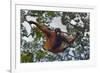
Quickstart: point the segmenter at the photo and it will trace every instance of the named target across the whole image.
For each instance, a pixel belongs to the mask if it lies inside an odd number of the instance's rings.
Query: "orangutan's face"
[[[58,30],[56,33],[57,36],[60,36],[61,34],[60,30],[59,32]]]

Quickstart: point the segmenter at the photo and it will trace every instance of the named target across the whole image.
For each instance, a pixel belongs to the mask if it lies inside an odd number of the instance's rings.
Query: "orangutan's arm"
[[[34,24],[35,25],[43,32],[47,35],[50,35],[50,31],[48,27],[42,25],[33,21],[28,21],[29,24]]]

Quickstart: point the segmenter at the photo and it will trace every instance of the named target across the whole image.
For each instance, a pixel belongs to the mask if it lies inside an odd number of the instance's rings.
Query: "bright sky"
[[[66,32],[66,26],[61,23],[61,17],[54,17],[51,23],[50,22],[50,26],[51,26],[55,28],[59,28],[63,31]]]

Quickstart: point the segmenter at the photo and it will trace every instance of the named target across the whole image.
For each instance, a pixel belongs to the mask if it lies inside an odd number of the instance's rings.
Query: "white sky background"
[[[66,26],[61,23],[61,17],[54,17],[51,23],[50,22],[50,26],[51,26],[55,28],[59,28],[63,31],[66,32]]]

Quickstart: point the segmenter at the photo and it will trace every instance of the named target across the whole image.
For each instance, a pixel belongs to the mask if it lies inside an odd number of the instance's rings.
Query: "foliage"
[[[33,59],[33,57],[32,53],[25,52],[27,53],[22,53],[21,56],[21,61],[22,63],[33,62],[32,57]]]
[[[36,52],[36,59],[40,59],[39,60],[45,57],[46,53],[47,52],[43,52],[42,50],[40,50]]]

